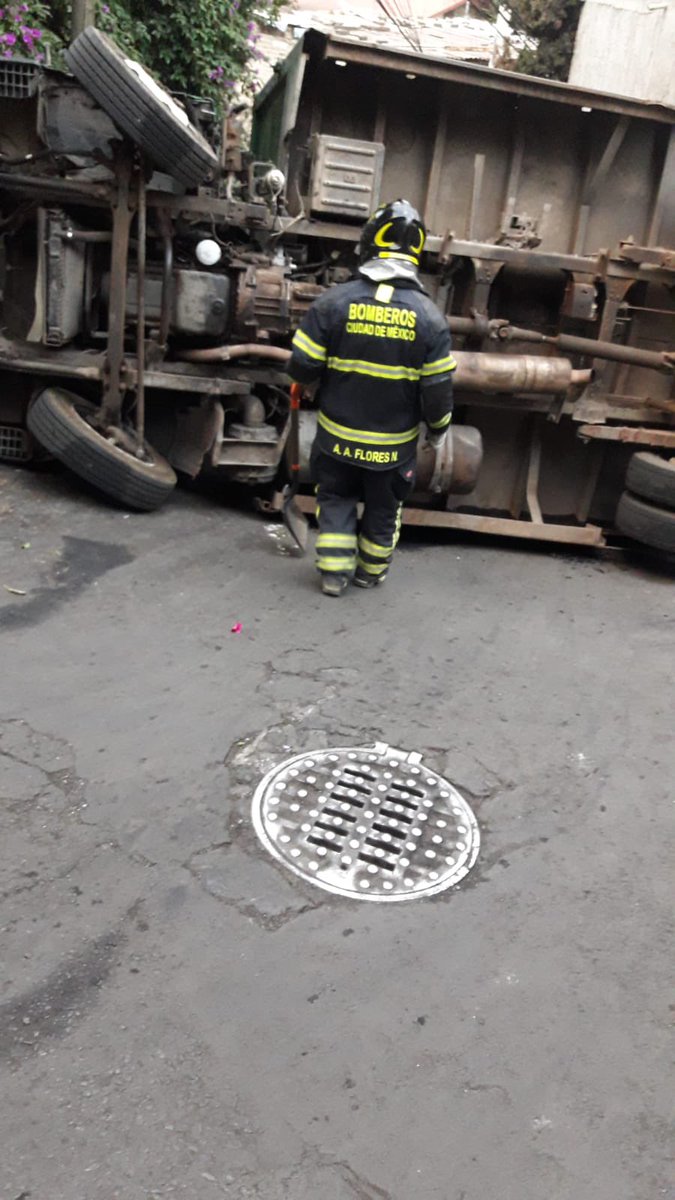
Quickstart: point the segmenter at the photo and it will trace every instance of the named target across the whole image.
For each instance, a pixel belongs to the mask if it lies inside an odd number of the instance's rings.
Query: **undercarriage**
[[[284,175],[272,160],[243,151],[235,116],[227,119],[219,133],[209,108],[196,106],[186,127],[170,105],[148,100],[142,80],[119,64],[114,43],[90,29],[71,47],[69,64],[80,80],[24,62],[0,63],[0,285],[2,289],[0,451],[4,459],[23,463],[46,450],[119,503],[141,509],[157,508],[175,487],[177,472],[193,477],[207,470],[252,489],[262,509],[279,511],[288,477],[289,393],[285,370],[293,332],[318,294],[353,273],[359,226],[349,216],[350,180],[359,179],[358,154],[378,159],[378,143],[316,136],[298,158],[304,110],[299,108]],[[477,158],[467,237],[431,232],[424,257],[423,282],[449,321],[457,356],[455,426],[441,454],[419,449],[417,491],[404,517],[406,522],[602,547],[612,528],[629,461],[636,448],[662,463],[675,448],[674,356],[675,262],[673,252],[629,240],[597,255],[541,250],[536,222],[513,211],[492,242],[476,237],[482,170]],[[109,91],[112,76],[148,116],[141,132],[128,137],[120,98]],[[301,470],[306,483],[317,408],[311,400],[300,414]],[[381,187],[381,166],[372,170],[365,189]],[[176,164],[173,175],[165,167],[172,146]]]

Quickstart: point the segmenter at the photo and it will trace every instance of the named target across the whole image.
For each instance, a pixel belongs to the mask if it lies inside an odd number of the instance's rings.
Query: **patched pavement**
[[[675,636],[672,575],[643,564],[407,533],[386,590],[321,598],[309,562],[292,559],[261,518],[206,495],[182,491],[156,514],[130,515],[85,495],[59,471],[32,473],[0,468],[0,567],[2,835],[0,1033],[1,1200],[149,1200],[174,1196],[269,1200],[650,1200],[672,1195],[670,1156],[671,935],[673,805],[672,667]],[[426,900],[394,905],[348,902],[296,878],[264,853],[251,828],[250,801],[261,776],[288,755],[327,745],[361,745],[377,741],[418,751],[465,794],[477,815],[483,840],[478,864],[460,887]]]

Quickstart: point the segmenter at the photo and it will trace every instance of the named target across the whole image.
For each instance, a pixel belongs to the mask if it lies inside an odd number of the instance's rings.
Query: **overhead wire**
[[[413,32],[419,52],[422,53],[422,46],[419,26],[413,6],[413,0],[405,0],[405,5],[398,0],[392,0],[398,9],[403,21],[407,22]]]
[[[420,48],[411,37],[403,22],[391,11],[387,7],[384,0],[377,0],[378,5],[382,10],[387,18],[393,23],[402,37],[410,46],[415,53],[419,52]]]

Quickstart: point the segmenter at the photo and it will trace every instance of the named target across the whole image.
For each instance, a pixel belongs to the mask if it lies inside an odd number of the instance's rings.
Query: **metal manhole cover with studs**
[[[387,903],[433,895],[455,885],[467,875],[476,861],[480,843],[479,827],[471,808],[451,783],[423,765],[421,755],[378,744],[371,747],[339,748],[303,753],[285,761],[268,773],[258,787],[253,802],[252,817],[257,836],[272,855],[298,875],[324,889],[343,896]]]

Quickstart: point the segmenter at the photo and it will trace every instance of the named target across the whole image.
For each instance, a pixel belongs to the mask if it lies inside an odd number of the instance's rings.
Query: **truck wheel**
[[[85,417],[96,412],[95,406],[60,388],[48,388],[39,394],[28,410],[27,425],[34,437],[63,464],[94,487],[124,506],[142,511],[150,511],[160,506],[176,486],[176,476],[171,466],[149,446],[144,445],[146,459],[139,459],[92,427]]]
[[[218,165],[217,156],[206,140],[190,122],[186,112],[156,80],[141,65],[126,57],[113,40],[91,25],[82,32],[65,53],[66,65],[125,134],[143,149],[153,161],[187,186],[197,186],[212,174]]]
[[[617,511],[616,525],[623,534],[658,550],[675,553],[675,512],[654,505],[626,491],[620,499]]]
[[[626,486],[631,492],[664,508],[675,510],[675,459],[667,460],[648,452],[634,453],[629,463],[626,479]]]

